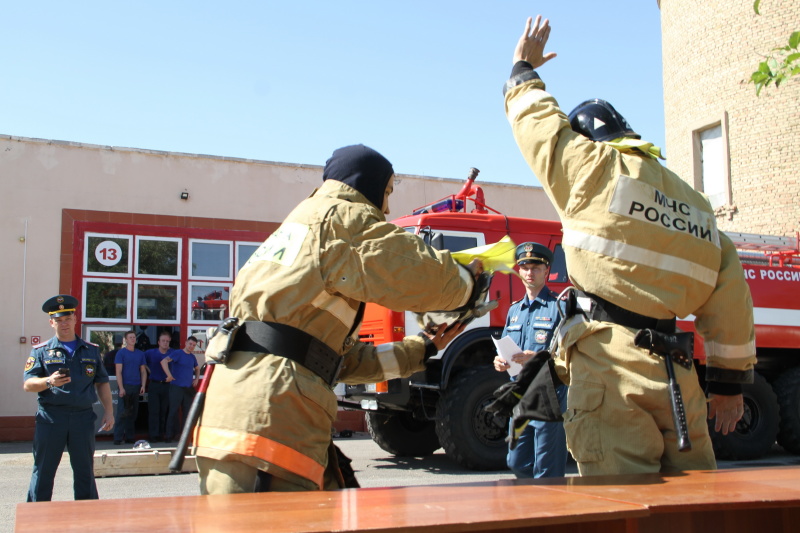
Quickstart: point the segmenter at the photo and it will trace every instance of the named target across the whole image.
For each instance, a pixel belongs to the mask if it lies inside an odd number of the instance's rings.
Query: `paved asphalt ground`
[[[334,441],[352,460],[361,487],[381,487],[446,484],[514,479],[509,471],[475,472],[464,469],[446,457],[441,449],[428,458],[394,457],[381,449],[364,433],[357,433],[351,438],[338,438]],[[0,443],[0,533],[13,532],[17,504],[25,501],[32,468],[31,442]],[[163,475],[132,476],[97,478],[99,497],[106,499],[182,496],[199,494],[197,474],[167,474]],[[786,455],[777,444],[772,453],[766,457],[756,461],[744,462],[720,462],[719,468],[765,467],[783,465],[800,465],[800,456]],[[72,474],[66,452],[55,479],[54,501],[72,500]],[[97,450],[120,450],[109,440],[97,440]],[[575,466],[573,462],[568,467],[568,475],[575,475]]]

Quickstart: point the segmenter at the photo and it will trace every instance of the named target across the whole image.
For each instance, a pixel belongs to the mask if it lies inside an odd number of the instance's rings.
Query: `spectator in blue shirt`
[[[164,438],[169,401],[169,391],[170,387],[167,381],[167,376],[161,365],[161,361],[173,351],[169,345],[172,339],[172,334],[168,331],[161,331],[158,340],[158,347],[145,351],[146,364],[149,372],[148,395],[148,433],[150,442],[159,442]]]
[[[135,442],[135,422],[138,412],[139,396],[145,393],[146,371],[145,355],[142,351],[135,349],[136,335],[135,331],[127,331],[124,337],[125,346],[119,349],[115,357],[116,373],[118,392],[118,397],[114,437],[114,445],[120,445],[124,441],[130,443]]]
[[[169,391],[169,406],[166,429],[166,442],[172,442],[180,432],[182,426],[181,413],[184,418],[188,414],[195,392],[195,387],[198,383],[200,370],[194,352],[197,342],[195,336],[189,336],[183,350],[176,350],[172,352],[161,361],[161,365],[167,377],[166,381],[170,384]]]

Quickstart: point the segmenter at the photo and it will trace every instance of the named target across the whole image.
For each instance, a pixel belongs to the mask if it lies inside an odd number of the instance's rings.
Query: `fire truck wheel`
[[[718,459],[729,460],[747,460],[759,458],[768,453],[776,441],[778,430],[778,400],[769,383],[760,374],[754,373],[754,383],[743,385],[744,407],[744,415],[738,423],[734,432],[724,436],[714,430],[714,420],[709,420],[709,430],[714,447],[715,454]]]
[[[437,407],[437,421],[436,430],[440,441],[447,455],[461,465],[472,470],[503,470],[507,468],[506,461],[508,446],[505,440],[508,429],[506,418],[499,420],[483,409],[494,399],[493,392],[508,381],[507,373],[496,372],[491,366],[481,366],[463,371],[455,377],[440,398]]]
[[[421,457],[428,456],[441,447],[435,429],[435,421],[416,420],[410,413],[400,413],[389,415],[374,413],[366,413],[367,428],[373,440],[384,450],[396,456]]]
[[[785,372],[774,382],[773,387],[777,395],[780,411],[780,427],[777,439],[779,444],[788,452],[800,455],[800,367],[795,367]]]

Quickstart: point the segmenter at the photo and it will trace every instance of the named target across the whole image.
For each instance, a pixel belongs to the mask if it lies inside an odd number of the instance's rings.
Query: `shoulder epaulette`
[[[46,346],[49,342],[49,339],[48,341],[42,342],[31,347],[34,349]]]
[[[525,296],[523,296],[523,297],[515,301],[511,302],[510,306],[519,303],[524,300]]]

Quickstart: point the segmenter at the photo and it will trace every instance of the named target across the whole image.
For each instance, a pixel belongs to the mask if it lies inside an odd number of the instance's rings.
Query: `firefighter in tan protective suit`
[[[755,354],[752,300],[733,243],[716,227],[714,213],[707,199],[658,162],[659,150],[640,139],[613,107],[601,100],[586,101],[566,117],[534,70],[556,55],[543,53],[550,31],[549,22],[538,17],[532,27],[530,18],[516,47],[512,75],[504,88],[506,113],[520,150],[558,211],[564,230],[563,244],[571,279],[578,291],[579,310],[563,323],[556,367],[562,379],[570,384],[565,421],[568,445],[582,475],[659,472],[716,468],[705,416],[716,419],[715,430],[726,434],[734,429],[744,410],[740,384],[752,382]],[[693,367],[673,366],[683,393],[691,451],[679,452],[671,412],[664,359],[634,345],[634,335],[646,328],[675,335],[675,317],[694,315],[697,332],[704,338],[707,361],[708,405]]]
[[[208,387],[204,411],[195,435],[202,494],[265,491],[295,491],[339,488],[343,483],[330,456],[331,428],[337,413],[337,401],[331,387],[338,381],[354,385],[408,376],[424,368],[424,362],[464,328],[456,327],[423,336],[406,337],[404,341],[374,346],[356,340],[365,302],[374,302],[395,310],[427,311],[432,309],[453,310],[473,303],[473,278],[480,265],[460,266],[446,253],[427,247],[420,238],[384,220],[394,181],[392,165],[381,154],[360,144],[337,149],[325,165],[322,186],[295,208],[278,229],[261,246],[242,269],[231,293],[231,315],[241,321],[226,365],[218,364]]]

